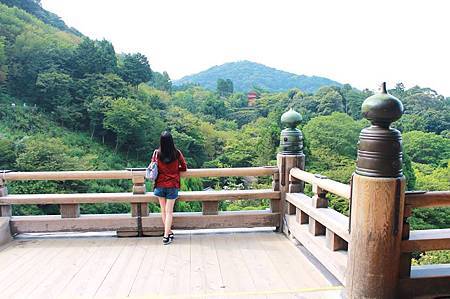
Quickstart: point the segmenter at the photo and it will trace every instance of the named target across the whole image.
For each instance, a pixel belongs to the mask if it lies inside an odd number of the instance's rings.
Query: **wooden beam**
[[[9,172],[2,175],[6,181],[29,180],[85,180],[108,179],[132,179],[133,175],[145,176],[145,171],[113,170],[115,171],[70,171],[48,172]],[[241,176],[269,176],[278,171],[277,167],[271,167],[266,167],[229,168],[220,168],[190,169],[185,172],[181,172],[181,177],[218,177]]]
[[[291,175],[298,179],[308,183],[312,185],[314,184],[323,189],[331,193],[338,195],[347,199],[351,198],[350,197],[350,186],[342,183],[325,178],[320,177],[297,168],[293,168],[290,172]]]
[[[114,215],[82,215],[78,218],[60,218],[60,216],[13,216],[10,221],[11,229],[14,233],[72,232],[89,231],[132,231],[137,229],[137,217],[132,217],[128,214],[116,214]],[[221,212],[217,215],[203,215],[200,213],[174,213],[173,229],[199,229],[222,228],[257,227],[278,227],[280,218],[279,213],[272,213],[264,211],[240,211],[238,212]],[[147,217],[142,217],[142,225],[144,231],[161,231],[163,228],[160,213],[153,213]]]
[[[450,294],[450,265],[446,264],[442,264],[439,265],[413,266],[411,270],[411,278],[407,278],[401,279],[399,287],[401,298],[413,298],[421,296],[425,298],[447,298]]]
[[[405,201],[406,205],[410,206],[411,208],[438,207],[450,206],[450,191],[429,191],[431,192],[418,193],[410,192],[405,194]]]
[[[450,249],[450,229],[434,229],[430,230],[422,230],[410,231],[409,240],[403,240],[401,244],[401,252],[425,251],[436,250],[441,250]]]
[[[21,204],[68,204],[91,203],[99,203],[128,202],[133,203],[158,202],[157,197],[151,192],[144,194],[122,193],[90,193],[68,194],[35,194],[9,195],[5,197],[0,197],[0,205]],[[179,192],[179,198],[182,201],[209,201],[232,200],[271,199],[280,200],[280,192],[267,189],[260,189],[258,190],[234,190],[230,191],[226,190],[220,191],[195,191]]]
[[[0,246],[1,246],[11,241],[12,239],[10,227],[9,221],[10,223],[10,218],[8,217],[0,217]]]
[[[335,233],[348,242],[350,238],[348,231],[348,217],[336,211],[329,208],[314,208],[312,205],[312,198],[304,194],[294,193],[296,194],[287,194],[286,200],[294,205],[302,211],[318,221],[323,225],[328,228]]]

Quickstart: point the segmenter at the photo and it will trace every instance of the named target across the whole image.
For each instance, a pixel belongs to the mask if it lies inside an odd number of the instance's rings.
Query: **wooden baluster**
[[[296,178],[291,175],[289,175],[289,186],[288,193],[303,193],[304,189],[304,182]],[[288,215],[292,215],[296,214],[296,206],[288,202],[287,207],[287,213]]]
[[[406,252],[408,253],[401,253],[400,258],[400,268],[399,277],[402,278],[409,278],[411,273],[411,260],[412,256],[410,252]],[[410,226],[408,222],[408,218],[410,217],[412,213],[412,209],[407,205],[405,205],[405,208],[403,218],[402,240],[407,240],[409,239],[410,231]]]
[[[329,249],[333,251],[342,250],[347,250],[348,248],[348,244],[347,242],[332,231],[327,228],[326,229],[326,244]]]
[[[12,209],[11,205],[1,205],[0,208],[0,216],[3,217],[11,217],[12,215]],[[8,194],[6,183],[3,179],[0,178],[0,197],[7,196]]]
[[[272,175],[272,190],[275,191],[280,191],[279,173],[277,172]],[[270,208],[271,212],[276,213],[280,212],[280,200],[271,200],[270,203]]]
[[[60,210],[61,218],[76,218],[80,217],[80,208],[79,204],[60,204]]]
[[[305,213],[301,210],[298,208],[296,208],[296,221],[301,224],[308,224],[309,222],[309,215]]]
[[[205,215],[218,215],[218,211],[219,201],[203,201],[202,204],[202,214]]]
[[[314,208],[327,208],[328,206],[328,201],[326,197],[327,192],[315,184],[313,184],[312,189],[312,190],[314,194],[312,198],[312,204]],[[326,231],[326,228],[321,223],[317,222],[314,218],[310,217],[309,218],[309,223],[308,221],[309,227],[309,232],[315,236],[321,235],[325,235]]]
[[[145,194],[146,192],[145,179],[144,175],[134,175],[134,173],[132,179],[133,185],[132,190],[133,194]],[[145,217],[149,215],[148,207],[148,203],[132,203],[131,206],[131,216],[133,217],[137,217],[138,215],[138,205],[142,206],[141,207],[141,217]]]

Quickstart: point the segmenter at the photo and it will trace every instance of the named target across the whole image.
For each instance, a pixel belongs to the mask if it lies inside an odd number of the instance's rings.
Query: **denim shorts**
[[[154,195],[156,196],[165,198],[169,200],[174,200],[178,198],[178,188],[170,188],[160,187],[156,187],[154,190]]]

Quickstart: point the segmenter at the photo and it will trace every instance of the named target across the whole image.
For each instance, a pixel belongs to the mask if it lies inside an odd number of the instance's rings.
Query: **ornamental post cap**
[[[291,108],[281,116],[281,123],[287,128],[295,129],[301,122],[302,120],[302,116],[292,108]]]
[[[364,118],[368,119],[373,125],[378,125],[385,128],[389,128],[390,124],[395,121],[399,119],[402,115],[404,110],[403,105],[400,100],[388,93],[386,89],[386,82],[383,82],[381,88],[381,93],[375,94],[367,98],[363,103],[361,107],[362,114]]]

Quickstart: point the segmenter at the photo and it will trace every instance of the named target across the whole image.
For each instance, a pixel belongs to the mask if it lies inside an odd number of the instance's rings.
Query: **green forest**
[[[361,118],[361,103],[373,93],[368,90],[359,90],[349,85],[322,87],[313,93],[298,89],[289,89],[282,92],[270,92],[261,88],[255,88],[258,94],[255,106],[248,107],[246,93],[235,92],[233,86],[237,84],[225,76],[218,81],[216,91],[192,84],[173,86],[169,74],[152,71],[150,59],[139,53],[117,53],[108,40],[93,40],[74,31],[54,27],[47,16],[42,13],[36,16],[16,7],[0,4],[0,168],[21,171],[98,170],[124,169],[128,167],[145,167],[158,144],[161,131],[167,129],[172,132],[177,146],[185,155],[189,168],[226,167],[241,167],[274,165],[279,145],[280,117],[291,106],[303,116],[301,127],[304,137],[307,170],[324,175],[347,184],[355,167],[358,136],[361,129],[369,125],[368,121]],[[429,88],[416,86],[408,89],[399,83],[388,91],[401,100],[405,108],[405,115],[393,125],[403,133],[404,159],[404,170],[409,190],[450,190],[450,99]],[[9,193],[128,192],[131,188],[131,181],[69,181],[63,182],[45,181],[8,183]],[[256,181],[240,178],[220,178],[203,179],[193,178],[182,181],[182,190],[261,188],[271,186],[270,178],[261,178]],[[450,228],[450,210],[445,208],[416,209],[411,220],[412,229]],[[82,205],[81,213],[118,213],[129,212],[129,204]],[[39,214],[59,214],[58,206],[14,206],[14,215]],[[221,210],[259,209],[268,207],[268,201],[221,202]],[[348,214],[348,201],[331,195],[330,206],[343,213]],[[200,203],[177,202],[177,211],[201,211]],[[433,263],[450,258],[448,252],[427,256]],[[150,211],[158,211],[158,207],[151,204]]]

